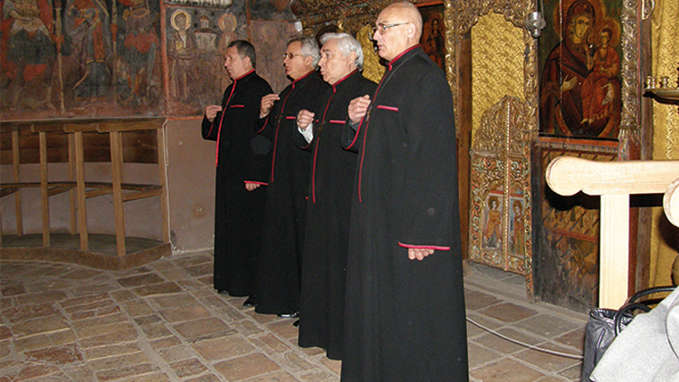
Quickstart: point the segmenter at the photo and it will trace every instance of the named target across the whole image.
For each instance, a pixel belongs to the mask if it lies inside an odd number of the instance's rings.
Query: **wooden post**
[[[40,168],[40,187],[41,195],[42,229],[42,241],[43,247],[49,247],[50,243],[49,208],[48,181],[47,158],[47,154],[46,131],[39,131],[39,146]]]
[[[165,128],[164,126],[157,129],[157,145],[159,179],[161,190],[160,198],[162,218],[162,238],[165,243],[170,242],[169,225],[169,213],[166,168],[165,145]]]
[[[112,174],[113,203],[116,239],[117,255],[121,257],[125,256],[126,251],[125,246],[125,236],[124,211],[121,182],[122,184],[122,152],[121,131],[109,131],[110,141],[110,146]]]
[[[629,228],[629,194],[603,194],[601,198],[600,225],[600,245],[599,284],[599,306],[604,308],[617,309],[624,304],[628,295],[628,280],[629,260],[627,255],[629,251],[629,241],[621,238],[628,238]]]
[[[86,207],[86,193],[84,177],[84,159],[83,136],[81,131],[74,131],[75,151],[76,183],[77,188],[78,208],[77,207],[78,217],[78,229],[80,237],[80,248],[83,252],[88,250],[87,212]]]
[[[573,195],[581,191],[590,195],[601,196],[600,231],[600,255],[599,306],[604,308],[617,309],[627,300],[629,260],[629,194],[642,194],[665,193],[668,187],[679,175],[679,161],[630,161],[600,162],[571,157],[562,156],[551,161],[546,171],[546,179],[550,188],[558,194],[566,196]]]
[[[75,161],[75,142],[73,134],[67,134],[68,150],[68,168],[69,180],[74,181],[76,176]],[[70,204],[70,221],[69,232],[74,235],[77,231],[77,214],[76,216],[77,193],[75,189],[71,188],[69,192]]]
[[[12,136],[12,158],[14,179],[17,184],[20,180],[20,164],[19,141],[19,132],[18,127],[14,127],[11,132]],[[23,235],[23,219],[21,201],[21,189],[19,188],[14,192],[15,202],[16,230],[19,237]]]

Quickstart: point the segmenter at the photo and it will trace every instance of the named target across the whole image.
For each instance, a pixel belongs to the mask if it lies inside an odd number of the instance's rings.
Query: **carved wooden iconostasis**
[[[598,199],[580,195],[575,198],[557,198],[545,185],[543,172],[550,160],[560,155],[570,155],[599,160],[637,159],[640,151],[639,104],[640,95],[638,75],[633,69],[640,59],[634,47],[639,35],[635,4],[618,0],[545,0],[543,5],[533,1],[497,1],[455,2],[446,7],[447,49],[449,56],[447,73],[454,91],[459,142],[463,141],[461,134],[470,134],[469,206],[469,259],[526,276],[528,292],[546,301],[582,310],[596,305],[598,277]],[[539,39],[534,39],[525,28],[526,15],[540,7],[548,24]],[[633,273],[636,263],[636,253],[630,254]]]

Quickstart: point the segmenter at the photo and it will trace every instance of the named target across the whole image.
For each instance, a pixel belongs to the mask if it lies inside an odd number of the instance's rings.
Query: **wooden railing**
[[[589,195],[601,196],[600,226],[599,307],[618,309],[627,300],[629,260],[629,196],[633,194],[646,194],[665,193],[665,211],[672,224],[678,225],[679,213],[679,161],[633,161],[599,162],[564,156],[553,159],[546,170],[546,181],[550,188],[558,194],[566,196],[573,195],[581,191]]]

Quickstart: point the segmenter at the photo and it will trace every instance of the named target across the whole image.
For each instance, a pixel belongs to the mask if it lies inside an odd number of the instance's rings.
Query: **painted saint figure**
[[[171,18],[171,24],[172,28],[168,37],[168,55],[170,66],[171,96],[178,101],[190,101],[195,95],[190,93],[190,85],[194,80],[194,60],[196,57],[195,49],[196,45],[193,34],[189,30],[191,22],[191,17],[185,10],[180,9],[175,10]]]

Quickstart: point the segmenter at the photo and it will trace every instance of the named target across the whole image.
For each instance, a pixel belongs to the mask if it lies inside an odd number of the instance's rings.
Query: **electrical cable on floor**
[[[573,354],[560,352],[542,348],[522,342],[504,335],[477,322],[466,316],[466,320],[480,328],[488,332],[515,344],[532,349],[538,351],[558,356],[575,359],[582,360],[584,355]]]

